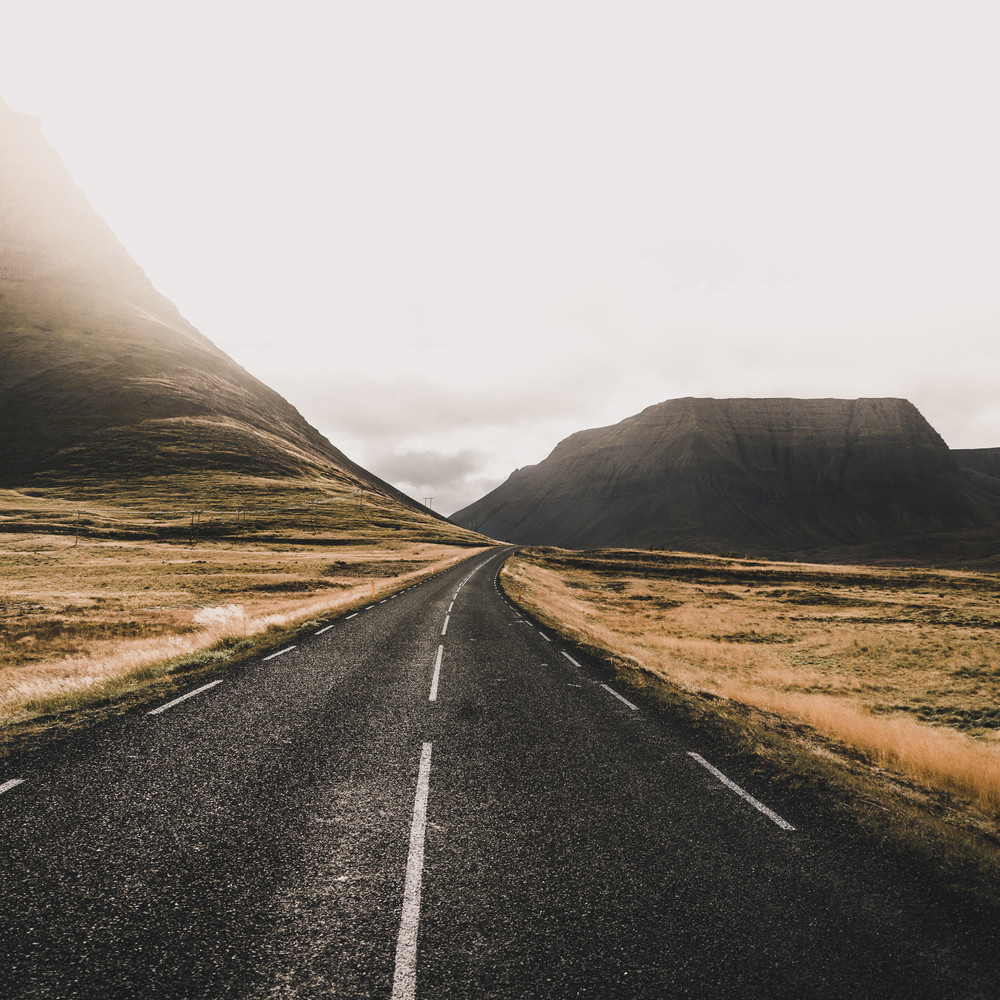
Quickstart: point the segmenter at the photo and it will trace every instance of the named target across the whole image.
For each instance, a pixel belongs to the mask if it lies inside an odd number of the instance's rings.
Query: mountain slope
[[[561,442],[543,463],[516,471],[502,486],[452,517],[459,523],[511,541],[572,547],[649,546],[786,553],[875,544],[912,535],[998,525],[998,497],[961,474],[945,443],[910,403],[900,399],[684,399],[656,404],[614,426],[578,432]]]
[[[174,305],[158,293],[78,189],[32,117],[14,113],[0,101],[0,487],[114,479],[121,486],[166,475],[234,475],[264,479],[277,476],[325,476],[346,486],[374,489],[409,507],[421,507],[355,464],[303,419],[286,400],[241,368],[182,318]]]
[[[979,448],[975,449],[953,449],[952,453],[960,469],[976,472],[996,478],[1000,478],[1000,448]]]

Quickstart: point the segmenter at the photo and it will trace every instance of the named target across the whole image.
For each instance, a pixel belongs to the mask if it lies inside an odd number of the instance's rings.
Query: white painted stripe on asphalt
[[[546,641],[551,642],[551,639],[543,632],[539,630],[538,634]]]
[[[579,668],[582,665],[571,656],[571,655],[564,651],[561,651],[561,654],[568,660],[572,663]]]
[[[414,1000],[416,993],[416,966],[422,878],[432,744],[423,743],[412,821],[400,926],[397,942],[393,987],[391,996],[392,1000]]]
[[[455,601],[453,600],[450,605],[447,613],[450,614],[453,609]]]
[[[25,782],[24,779],[11,779],[0,785],[0,795]]]
[[[430,701],[437,701],[437,696],[440,672],[443,654],[444,645],[439,645],[436,658],[429,698]]]
[[[262,662],[264,662],[283,655],[297,648],[294,644],[270,655],[266,657],[262,658]]]
[[[795,827],[790,824],[728,778],[720,771],[695,752],[687,752],[690,756],[709,771],[721,782],[783,829],[794,832]]]
[[[156,715],[188,699],[221,683],[221,679],[217,679],[185,694],[157,708],[147,712],[147,715]]]
[[[630,710],[638,711],[637,706],[631,702],[609,686],[607,684],[601,683],[601,687],[627,706]]]
[[[446,615],[441,633],[442,636],[446,634],[450,617],[449,615]]]
[[[346,616],[345,620],[349,620],[353,618],[358,616],[359,612],[355,612],[350,615]]]
[[[383,604],[387,602],[389,599],[389,597],[378,602],[379,604]]]
[[[368,610],[372,609],[375,605],[373,604],[365,607],[363,610]]]
[[[317,631],[314,635],[320,635],[333,628],[335,625],[331,624]]]

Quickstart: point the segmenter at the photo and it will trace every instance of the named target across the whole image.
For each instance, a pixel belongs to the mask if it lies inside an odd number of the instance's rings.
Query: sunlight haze
[[[0,96],[16,111],[39,116],[45,134],[93,204],[158,288],[211,340],[285,397],[352,459],[445,514],[463,507],[579,429],[615,422],[656,402],[679,396],[896,396],[909,398],[952,447],[1000,447],[1000,184],[998,122],[1000,7],[976,2],[423,3],[39,2],[0,5]]]

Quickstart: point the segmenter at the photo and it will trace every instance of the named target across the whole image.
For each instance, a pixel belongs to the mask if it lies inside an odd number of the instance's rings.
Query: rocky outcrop
[[[902,399],[685,399],[656,404],[614,426],[579,432],[562,441],[542,463],[517,471],[495,491],[452,516],[459,523],[511,541],[572,547],[643,546],[783,553],[884,541],[888,538],[997,523],[996,497],[975,489],[961,472],[945,443],[911,403]]]

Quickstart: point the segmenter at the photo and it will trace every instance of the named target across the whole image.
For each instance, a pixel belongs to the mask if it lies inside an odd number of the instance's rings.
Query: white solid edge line
[[[446,615],[441,633],[442,636],[446,634],[450,617],[449,615]]]
[[[572,657],[571,655],[564,651],[561,651],[562,655],[577,667],[581,667],[581,664]]]
[[[395,968],[391,1000],[414,1000],[416,993],[416,966],[422,878],[432,744],[424,743],[422,748],[411,830],[401,917],[395,960]]]
[[[24,779],[11,779],[0,785],[0,795],[25,782]]]
[[[720,771],[695,752],[688,752],[689,755],[710,772],[721,782],[783,829],[794,832],[796,828],[786,821],[727,777]]]
[[[438,689],[440,672],[443,654],[444,645],[439,645],[436,657],[429,698],[429,701],[436,701]]]
[[[283,655],[297,648],[298,646],[292,645],[270,655],[266,657],[262,658],[262,662],[264,662]]]
[[[320,635],[333,628],[335,625],[331,624],[317,631],[314,635]]]
[[[627,706],[630,710],[638,711],[638,707],[609,686],[607,684],[601,683],[601,687]]]
[[[217,679],[185,694],[165,704],[147,712],[147,715],[157,715],[178,704],[188,699],[221,683],[222,679]]]

